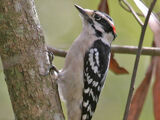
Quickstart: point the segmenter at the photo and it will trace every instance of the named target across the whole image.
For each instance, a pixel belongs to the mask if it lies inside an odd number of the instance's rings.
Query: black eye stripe
[[[97,20],[95,21],[102,25],[103,28],[105,32],[109,32],[113,31],[113,29],[111,25],[103,18],[100,19],[102,20]]]
[[[92,16],[97,23],[100,24],[105,32],[110,33],[108,32],[114,33],[113,28],[109,22],[109,21],[113,22],[112,18],[107,14],[102,12],[96,11],[95,10],[93,15],[94,16]],[[102,17],[104,15],[106,18],[106,19]],[[91,25],[96,26],[94,24]],[[105,20],[107,19],[110,21]],[[95,26],[94,29],[96,28]],[[102,13],[103,15],[101,15]],[[97,34],[97,31],[96,32]]]

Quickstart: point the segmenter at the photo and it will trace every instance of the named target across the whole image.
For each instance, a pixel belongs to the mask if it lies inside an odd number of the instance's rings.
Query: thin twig
[[[138,48],[139,47],[133,46],[126,46],[112,45],[111,50],[111,52],[115,53],[124,54],[137,54]],[[154,47],[143,47],[142,50],[141,55],[158,56],[160,56],[160,48]],[[48,46],[48,50],[52,52],[53,52],[54,55],[57,56],[61,57],[65,57],[67,53],[67,51],[63,50]]]
[[[120,0],[119,1],[119,3],[122,8],[128,12],[132,12],[131,11],[128,7],[129,6],[125,7],[122,3],[124,1]],[[137,15],[143,17],[144,15],[140,13],[136,12]]]
[[[123,6],[121,2],[123,2],[128,8],[137,21],[141,27],[142,25],[143,27],[143,22],[141,20],[138,16],[137,14],[129,3],[125,0],[119,0],[120,5],[124,8],[127,8]]]
[[[133,95],[134,87],[136,76],[138,66],[140,57],[142,51],[142,47],[144,39],[144,37],[147,26],[149,19],[149,18],[154,7],[156,2],[156,0],[153,0],[153,1],[150,6],[147,16],[145,20],[145,22],[142,28],[140,39],[138,47],[138,51],[137,53],[135,62],[132,76],[131,81],[130,88],[127,101],[124,115],[123,120],[127,120],[130,106],[131,100]]]

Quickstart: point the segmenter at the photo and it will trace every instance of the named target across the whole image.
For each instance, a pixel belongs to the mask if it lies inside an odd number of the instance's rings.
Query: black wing
[[[90,49],[86,52],[84,60],[84,87],[83,94],[82,111],[82,120],[91,120],[92,116],[95,111],[96,107],[99,97],[102,87],[103,89],[104,82],[106,78],[107,70],[108,72],[108,67],[110,59],[110,46],[106,44],[102,41],[100,40],[96,40]]]

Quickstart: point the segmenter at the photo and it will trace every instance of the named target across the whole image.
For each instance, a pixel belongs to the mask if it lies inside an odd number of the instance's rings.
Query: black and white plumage
[[[83,29],[81,33],[73,43],[70,48],[66,57],[64,67],[58,76],[58,82],[59,92],[61,96],[66,102],[68,118],[68,120],[91,120],[96,108],[99,97],[105,81],[110,59],[110,49],[112,41],[114,40],[116,36],[115,29],[113,22],[113,21],[107,14],[97,11],[86,9],[84,9],[76,5],[75,7],[78,9],[83,20]]]
[[[96,107],[99,97],[101,90],[103,87],[106,76],[108,69],[110,58],[110,46],[107,46],[109,45],[103,43],[101,39],[97,40],[96,40],[91,48],[86,52],[84,60],[84,87],[83,94],[82,111],[82,120],[91,120],[92,116],[95,111]]]

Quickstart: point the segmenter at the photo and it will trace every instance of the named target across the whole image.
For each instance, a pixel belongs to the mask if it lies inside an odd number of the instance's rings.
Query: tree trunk
[[[42,76],[47,72],[50,64],[47,54],[47,49],[45,44],[44,37],[42,30],[41,30],[39,21],[34,4],[34,0],[0,0],[0,52],[5,78],[8,88],[9,93],[16,119],[19,120],[64,120],[64,118],[59,98],[57,89],[57,85],[54,79],[56,77],[53,75]]]

